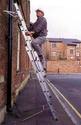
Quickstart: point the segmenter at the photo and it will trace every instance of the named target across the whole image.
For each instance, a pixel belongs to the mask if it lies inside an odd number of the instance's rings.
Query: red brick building
[[[17,95],[20,90],[27,82],[29,75],[29,61],[28,56],[25,49],[24,42],[23,38],[19,30],[18,26],[18,22],[16,18],[14,18],[12,19],[13,23],[13,27],[12,32],[13,32],[12,41],[12,85],[11,89],[12,93],[11,92],[12,99],[11,97],[12,103],[15,100]],[[8,39],[7,41],[8,35],[8,14],[4,13],[3,11],[8,9],[8,0],[1,0],[0,3],[0,124],[3,120],[5,115],[6,110],[7,92],[7,80],[8,74],[7,70],[8,64]],[[29,24],[30,16],[30,1],[28,0],[21,0],[21,2],[20,7],[23,15],[27,24],[28,26]],[[13,8],[15,11],[14,7]]]
[[[44,49],[45,56],[47,60],[47,71],[50,72],[58,73],[58,71],[61,73],[77,73],[81,72],[81,41],[76,39],[72,39],[56,38],[48,38],[47,41],[43,47]]]
[[[45,55],[47,55],[48,60],[71,60],[74,59],[72,60],[77,60],[77,57],[80,61],[81,57],[81,41],[76,39],[69,39],[55,38],[48,38],[46,44],[45,42],[44,48],[47,48],[43,50],[45,50]]]

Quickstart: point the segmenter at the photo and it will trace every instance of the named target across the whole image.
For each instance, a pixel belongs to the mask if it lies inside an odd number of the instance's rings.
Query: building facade
[[[54,38],[48,38],[46,44],[45,42],[44,48],[45,52],[44,52],[48,59],[49,60],[75,60],[79,59],[80,61],[81,57],[81,41],[74,39],[62,39],[58,38],[60,39],[56,38],[58,39]]]
[[[47,54],[48,58],[48,60],[58,60],[64,58],[65,58],[65,46],[62,41],[54,41],[56,42],[49,41],[51,42],[47,41],[46,45],[47,44],[46,48],[47,46],[46,50],[46,54],[45,55]]]
[[[11,90],[12,92],[12,96],[11,100],[14,104],[14,102],[18,93],[23,87],[27,82],[27,80],[29,76],[29,59],[27,54],[26,53],[25,46],[24,42],[23,37],[18,27],[18,20],[15,18],[12,19],[13,23],[12,34],[13,32],[12,41],[12,86]],[[8,9],[8,0],[1,0],[0,3],[0,123],[4,120],[5,112],[6,112],[7,102],[7,83],[8,85],[7,80],[8,74],[7,70],[8,64],[8,32],[8,14],[4,13],[3,11]],[[25,19],[27,25],[29,25],[30,15],[30,1],[28,0],[21,0],[21,1],[20,5],[19,5],[22,12],[23,16]],[[13,5],[13,9],[15,12],[15,9]]]
[[[47,70],[48,72],[52,72],[59,73],[57,72],[64,73],[77,73],[81,72],[81,41],[76,39],[69,39],[53,38],[48,38],[46,43],[45,44],[43,48],[44,48],[44,51],[47,62]]]

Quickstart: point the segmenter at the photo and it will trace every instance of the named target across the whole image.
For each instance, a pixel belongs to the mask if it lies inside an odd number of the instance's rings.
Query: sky
[[[31,18],[31,22],[35,22],[36,20],[36,15],[35,10],[39,8],[40,9],[42,9],[45,13],[45,18],[47,19],[48,25],[48,37],[57,38],[71,38],[80,39],[81,41],[81,0],[30,0]]]

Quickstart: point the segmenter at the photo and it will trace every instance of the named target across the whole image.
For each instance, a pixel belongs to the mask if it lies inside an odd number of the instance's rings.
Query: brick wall
[[[51,60],[60,59],[64,57],[65,50],[64,52],[65,48],[65,45],[61,42],[52,43],[51,41],[50,45],[51,43],[51,54],[50,55],[51,59],[50,57]],[[53,47],[53,44],[55,44],[55,47]]]
[[[43,49],[45,57],[47,61],[47,70],[48,72],[59,73],[57,72],[64,73],[81,73],[81,43],[79,43],[79,48],[77,48],[77,50],[75,45],[67,45],[59,41],[60,42],[54,42],[56,45],[56,47],[52,46],[53,42],[49,42],[48,39],[43,46]],[[80,52],[80,55],[79,60],[77,60],[76,55],[76,50]],[[54,58],[56,57],[51,54],[54,52],[56,52],[56,56],[58,57]],[[70,51],[72,48],[73,52],[71,55]]]
[[[78,60],[76,59],[81,60],[81,43],[71,44],[66,44],[63,42],[62,41],[50,42],[47,40],[47,42],[43,45],[44,51],[45,56],[47,60],[65,60],[63,59],[72,60]],[[71,52],[72,49],[73,51],[73,53],[69,53]],[[79,53],[79,56],[76,55]]]
[[[81,62],[75,61],[69,60],[71,61],[65,60],[67,61],[47,61],[47,70],[48,72],[59,73],[81,73]]]
[[[66,58],[66,50],[65,52],[66,48],[65,44],[64,44],[61,42],[53,42],[55,43],[51,42],[47,41],[47,43],[46,41],[44,45],[43,45],[45,57],[49,60],[54,60]],[[53,44],[57,45],[54,47]]]
[[[12,58],[13,56],[12,61],[13,59],[12,64],[12,79],[13,89],[12,87],[13,92],[13,96],[14,96],[13,98],[16,96],[16,92],[18,88],[19,89],[22,83],[26,78],[28,76],[29,70],[29,59],[25,49],[25,44],[24,39],[22,35],[22,34],[19,29],[18,26],[18,21],[14,19],[13,20],[13,47],[12,51],[13,49],[12,56],[13,54]],[[20,9],[21,9],[22,14],[25,19],[27,25],[29,25],[30,14],[29,11],[30,13],[29,8],[28,1],[24,0],[22,0],[21,3]],[[20,32],[20,49],[19,64],[19,71],[17,71],[17,51],[18,47],[17,49],[18,45],[18,33]],[[22,10],[23,8],[23,12]]]
[[[7,73],[7,39],[6,41],[7,35],[7,17],[3,12],[4,8],[5,10],[7,6],[6,7],[7,3],[7,0],[5,0],[5,2],[2,0],[0,2],[0,109],[5,105],[6,101],[6,96],[4,96],[6,93],[5,85],[6,83],[6,79],[7,75],[6,77]]]
[[[17,55],[18,39],[18,35],[19,29],[17,23],[18,25],[18,22],[16,18],[13,18],[13,34],[12,51],[12,91],[13,95],[12,96],[14,99],[22,87],[21,86],[25,85],[26,82],[28,77],[29,71],[29,59],[25,49],[24,42],[22,35],[20,33],[20,54],[19,58],[20,56],[19,63],[19,70],[17,73]],[[8,15],[3,13],[3,10],[5,10],[9,7],[8,6],[7,0],[1,0],[0,3],[0,116],[3,116],[3,117],[0,117],[0,124],[2,121],[4,116],[5,115],[1,115],[4,114],[5,110],[6,100],[7,94],[5,93],[7,93],[6,89],[7,81],[7,60],[8,62],[7,57],[8,54],[7,49],[7,35],[8,31],[7,33],[8,24],[7,26]],[[29,18],[30,20],[29,16],[30,14],[28,2],[27,0],[21,0],[22,4],[22,6],[25,17],[27,25],[29,25]]]
[[[7,71],[7,15],[4,14],[3,11],[4,10],[7,8],[7,0],[5,0],[5,3],[4,0],[1,0],[0,3],[0,123],[1,123],[4,117],[4,115],[5,109],[4,111],[5,107],[4,109],[6,102],[6,85]]]

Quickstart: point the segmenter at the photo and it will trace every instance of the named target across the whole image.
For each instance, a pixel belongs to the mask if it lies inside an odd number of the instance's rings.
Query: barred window
[[[73,49],[70,49],[70,54],[73,54]]]

